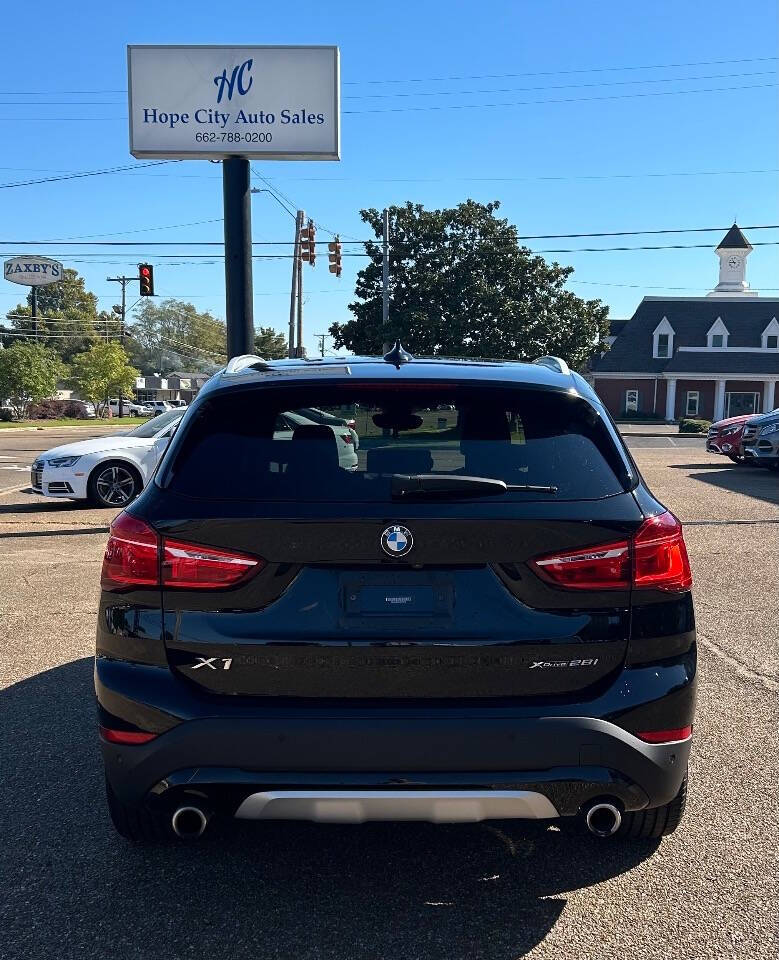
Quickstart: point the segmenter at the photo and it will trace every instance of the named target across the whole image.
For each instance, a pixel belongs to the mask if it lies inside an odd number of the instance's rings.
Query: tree
[[[62,363],[54,352],[40,345],[23,342],[18,342],[5,349],[0,351],[0,399],[7,401],[19,419],[26,418],[30,405],[53,396],[57,388],[57,382],[64,372]]]
[[[585,301],[563,288],[574,268],[551,264],[518,243],[516,227],[495,216],[499,202],[482,204],[469,200],[451,209],[425,210],[420,203],[391,208],[390,279],[390,309],[387,327],[382,324],[382,256],[380,244],[370,241],[364,246],[372,261],[358,273],[351,320],[329,327],[336,345],[361,353],[375,354],[398,337],[413,354],[528,359],[547,354],[563,356],[573,367],[582,368],[608,333],[607,307],[597,300]],[[378,239],[382,234],[382,213],[375,209],[361,210],[362,220],[370,225]]]
[[[102,415],[108,400],[112,397],[127,396],[132,390],[139,371],[128,363],[127,353],[117,341],[96,343],[87,351],[76,356],[71,367],[70,380],[82,399],[90,401],[94,404],[98,415]]]
[[[257,354],[265,359],[277,359],[286,358],[288,354],[288,349],[287,340],[283,334],[277,332],[271,327],[260,327],[255,334],[254,343]]]
[[[164,375],[174,370],[210,371],[226,361],[226,324],[208,312],[199,312],[193,304],[181,300],[167,299],[158,304],[146,299],[129,331],[127,346],[131,359],[144,373],[159,373]]]
[[[37,291],[37,322],[32,319],[32,291],[28,295],[26,305],[19,304],[6,315],[16,332],[25,336],[6,339],[22,339],[32,343],[39,338],[44,344],[52,349],[66,362],[76,353],[84,350],[100,336],[117,336],[119,332],[117,318],[109,313],[97,313],[98,297],[85,288],[85,281],[76,270],[65,268],[61,282],[39,287]]]

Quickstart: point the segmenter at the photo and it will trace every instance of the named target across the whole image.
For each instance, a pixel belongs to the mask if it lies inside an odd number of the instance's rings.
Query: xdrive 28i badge
[[[411,533],[406,527],[399,525],[394,525],[386,528],[382,533],[380,540],[382,549],[389,555],[395,557],[403,556],[409,553],[413,546],[413,538]]]

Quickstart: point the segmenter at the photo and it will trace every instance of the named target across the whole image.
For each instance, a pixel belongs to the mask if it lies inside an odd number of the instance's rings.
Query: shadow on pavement
[[[0,721],[4,735],[0,808],[0,883],[4,892],[3,953],[7,958],[76,957],[145,958],[151,957],[257,958],[402,958],[516,960],[546,937],[566,905],[565,893],[613,877],[636,866],[656,849],[657,841],[613,844],[543,826],[508,821],[481,825],[371,824],[355,827],[293,823],[260,824],[216,823],[200,844],[135,848],[113,833],[104,805],[101,764],[96,740],[91,659],[82,659],[18,683],[0,693]]]
[[[689,474],[690,478],[709,484],[720,489],[741,494],[775,504],[779,504],[779,475],[764,468],[734,465],[731,469],[724,465],[718,470],[719,464],[693,464],[669,464],[672,469],[696,471]]]
[[[29,497],[29,499],[0,502],[0,515],[9,514],[60,514],[77,513],[89,511],[99,511],[103,514],[108,514],[112,511],[117,513],[117,508],[99,507],[86,500],[61,500],[44,498],[28,489],[19,491],[21,495]]]

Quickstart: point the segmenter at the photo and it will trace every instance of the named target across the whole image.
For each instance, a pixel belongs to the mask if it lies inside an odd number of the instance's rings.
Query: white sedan
[[[56,447],[40,455],[31,468],[31,484],[34,492],[46,496],[64,499],[87,499],[101,507],[123,508],[139,494],[153,473],[172,435],[186,411],[177,408],[155,418],[123,435],[101,436]]]
[[[334,426],[330,424],[321,424],[304,415],[299,411],[286,411],[277,417],[273,435],[275,440],[291,440],[296,429],[300,427],[327,426],[335,436],[338,450],[339,464],[341,468],[350,471],[355,471],[358,466],[358,460],[355,441],[356,433],[345,426]]]

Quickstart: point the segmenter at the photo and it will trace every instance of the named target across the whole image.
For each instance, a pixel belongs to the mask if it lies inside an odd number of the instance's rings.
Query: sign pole
[[[243,157],[228,157],[223,160],[223,181],[227,344],[229,358],[254,352],[254,342],[250,180],[250,161]]]
[[[32,316],[36,344],[38,340],[38,326],[37,319],[38,315],[37,304],[37,286],[31,286],[31,296],[32,300],[31,307],[31,314]]]

